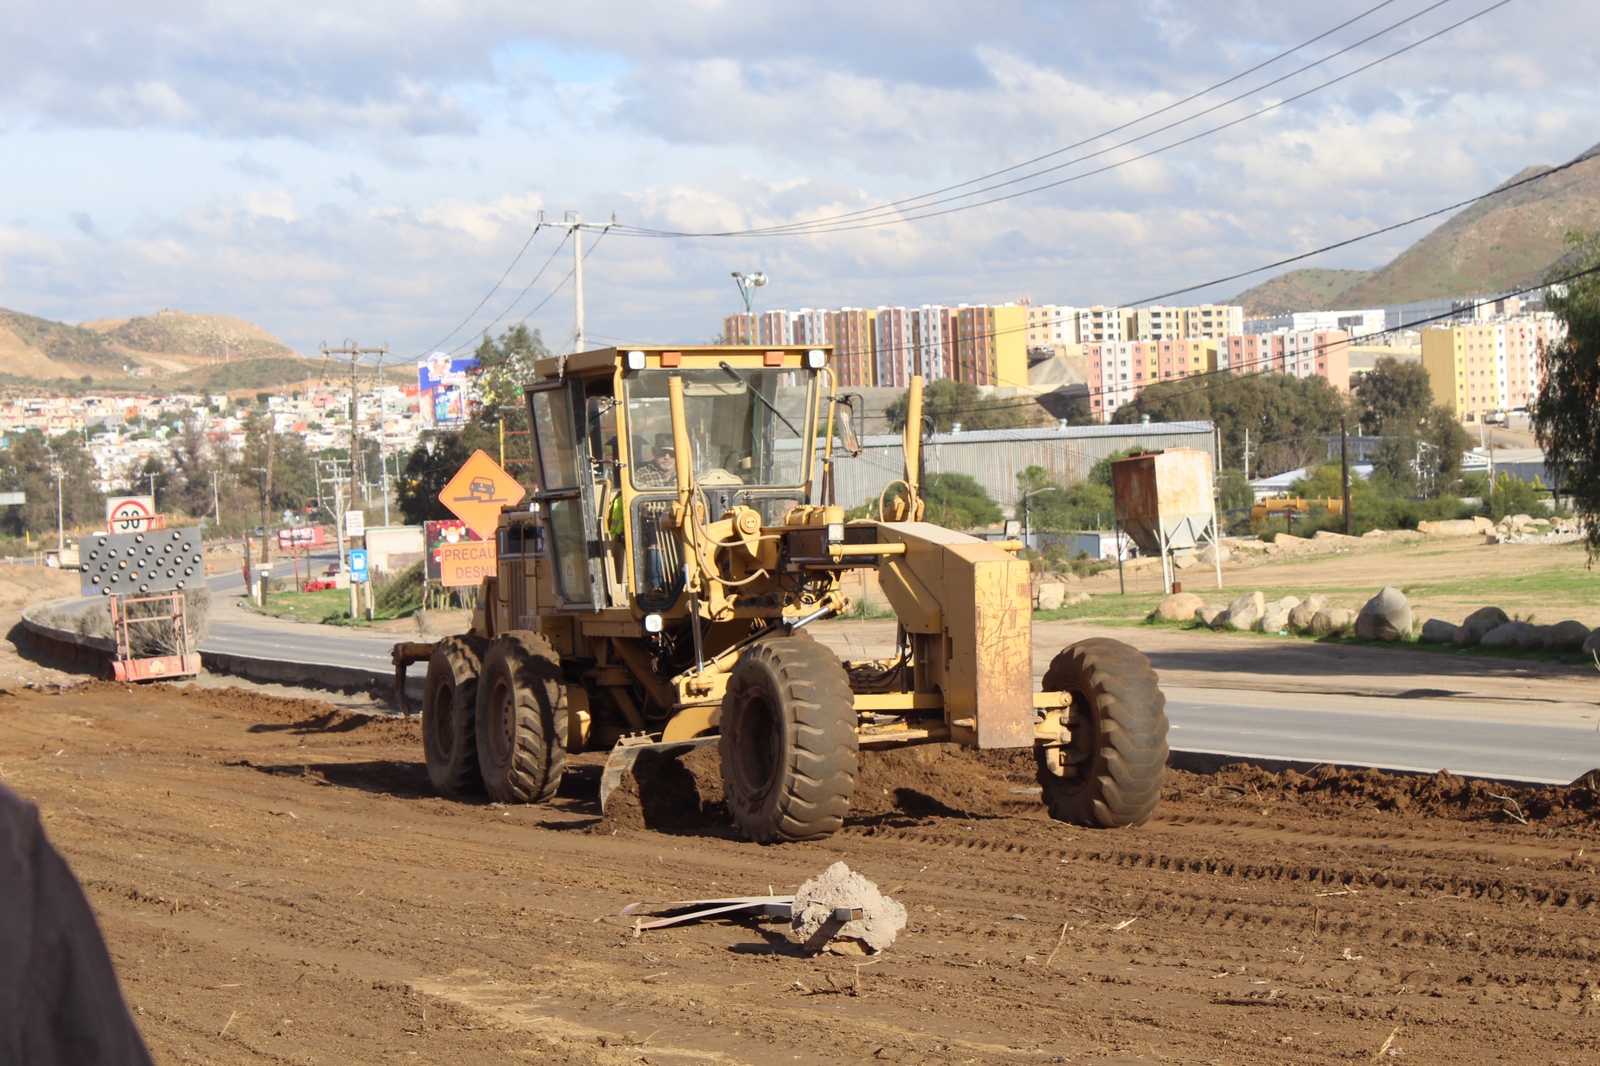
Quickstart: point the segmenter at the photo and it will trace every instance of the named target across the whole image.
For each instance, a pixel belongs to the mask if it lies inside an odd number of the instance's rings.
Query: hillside
[[[13,391],[37,386],[54,391],[66,387],[121,391],[145,391],[263,389],[321,374],[324,360],[302,358],[265,329],[245,320],[228,316],[184,313],[165,309],[152,316],[91,321],[74,326],[0,308],[0,380]],[[142,367],[137,377],[126,371]]]
[[[1375,307],[1436,298],[1490,294],[1536,282],[1567,253],[1563,238],[1567,228],[1600,229],[1600,144],[1577,156],[1578,164],[1547,179],[1488,196],[1451,217],[1382,268],[1372,272],[1293,270],[1236,296],[1235,301],[1263,309],[1283,306],[1277,294],[1304,295],[1311,301],[1294,307],[1298,310]],[[1299,275],[1356,274],[1349,286],[1318,292],[1314,282]],[[1497,188],[1552,170],[1547,165],[1526,168]]]
[[[81,328],[100,334],[110,343],[131,351],[156,354],[186,355],[204,359],[249,359],[294,355],[291,349],[265,330],[248,321],[228,316],[195,314],[163,309],[154,316],[103,320],[83,323]]]
[[[168,375],[160,379],[162,389],[179,392],[190,391],[217,393],[251,390],[276,389],[286,384],[294,386],[309,379],[320,381],[326,369],[338,381],[348,382],[348,369],[337,366],[326,367],[321,359],[307,359],[291,354],[284,356],[242,359],[236,358],[227,363],[204,366],[179,374]]]
[[[1340,302],[1342,294],[1355,285],[1371,277],[1372,271],[1311,268],[1303,268],[1281,274],[1240,294],[1229,302],[1243,305],[1246,319],[1288,314],[1294,311],[1315,310],[1347,306]]]

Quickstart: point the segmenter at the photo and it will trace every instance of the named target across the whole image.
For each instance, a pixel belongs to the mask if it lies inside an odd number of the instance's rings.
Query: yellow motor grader
[[[525,388],[539,489],[498,519],[498,575],[484,580],[470,634],[393,649],[399,687],[410,662],[428,661],[422,710],[425,757],[433,787],[449,796],[484,790],[498,802],[544,803],[555,797],[569,752],[612,749],[602,781],[602,802],[640,752],[718,743],[726,803],[743,834],[761,843],[821,838],[839,829],[848,813],[861,750],[940,742],[980,748],[1035,748],[1044,803],[1059,820],[1106,827],[1142,824],[1156,808],[1168,753],[1164,698],[1146,657],[1120,641],[1082,640],[1056,655],[1038,693],[1033,690],[1030,577],[1017,542],[990,542],[925,522],[919,487],[922,379],[912,379],[904,439],[905,472],[880,495],[877,519],[849,521],[831,497],[835,449],[858,453],[859,398],[837,393],[826,348],[603,349],[539,361]],[[849,611],[840,576],[871,568],[899,620],[894,655],[845,663],[807,632],[808,625]]]

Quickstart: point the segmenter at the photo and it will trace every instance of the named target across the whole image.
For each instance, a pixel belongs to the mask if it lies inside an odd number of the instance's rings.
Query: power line
[[[570,230],[555,247],[536,273],[511,302],[489,323],[482,329],[485,335],[515,307],[545,272],[564,246],[570,235]],[[450,354],[454,355],[477,342],[467,341],[450,350]]]
[[[788,236],[840,232],[902,224],[971,210],[1052,189],[1140,161],[1233,127],[1326,89],[1393,58],[1410,51],[1508,4],[1512,0],[1497,0],[1492,4],[1441,29],[1322,83],[1231,120],[1164,145],[1097,168],[1040,185],[936,211],[922,209],[936,205],[926,204],[914,209],[923,212],[886,218],[858,220],[849,224],[792,223],[786,226],[736,231],[706,232],[667,231],[627,226],[621,227],[627,235],[664,238],[734,237],[775,235]],[[1162,130],[1157,130],[1022,178],[1000,183],[983,192],[1049,173],[1143,139]],[[1251,94],[1247,93],[1199,113],[1203,115]],[[935,202],[944,203],[976,194],[969,193]],[[1186,119],[1161,128],[1168,129],[1190,120]],[[1439,0],[1428,11],[1449,0]]]
[[[904,207],[995,178],[1034,165],[1115,134],[1192,102],[1301,50],[1391,4],[1395,0],[1383,0],[1377,5],[1259,63],[1172,103],[1062,147],[1003,168],[937,189],[883,204],[800,223],[781,224],[738,232],[748,234],[760,234],[780,232],[796,226],[814,226],[847,221]],[[1396,27],[1390,26],[1384,33]]]
[[[521,248],[497,281],[479,302],[477,306],[454,328],[426,350],[430,352],[437,349],[445,343],[467,324],[499,289],[526,251],[539,231],[544,226],[543,215],[541,210],[538,220]],[[426,351],[418,355],[426,355]]]

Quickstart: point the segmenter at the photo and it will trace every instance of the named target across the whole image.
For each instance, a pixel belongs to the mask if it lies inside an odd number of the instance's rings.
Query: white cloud
[[[9,179],[7,228],[0,231],[0,304],[75,319],[177,306],[251,315],[303,349],[352,331],[420,348],[461,319],[506,267],[542,207],[673,230],[746,229],[846,213],[1011,165],[1163,107],[1371,5],[1364,0],[1310,6],[1251,0],[1048,3],[1044,0],[898,0],[771,5],[635,0],[580,5],[518,0],[211,3],[14,0],[0,45],[0,123],[28,136],[29,168]],[[760,299],[786,306],[1032,297],[1088,302],[1126,300],[1307,249],[1482,191],[1530,163],[1561,161],[1597,140],[1596,53],[1567,45],[1600,31],[1600,9],[1579,0],[1549,0],[1537,15],[1513,6],[1295,105],[1145,160],[1032,195],[904,226],[788,238],[661,241],[610,235],[588,261],[589,323],[598,331],[675,341],[712,335],[734,303],[730,269],[767,269],[775,281]],[[1220,122],[1380,54],[1377,45],[1196,124]],[[472,330],[500,311],[560,238],[543,233]],[[1315,265],[1375,265],[1425,231],[1421,228],[1320,260]],[[1187,127],[1052,174],[1062,180],[1186,135]],[[570,330],[570,299],[562,292],[533,320],[554,337]],[[1337,39],[1421,9],[1427,0],[1399,0]],[[506,322],[543,298],[566,271],[564,254]],[[1459,15],[1452,4],[1417,23],[1432,29]],[[94,152],[97,142],[131,153],[120,160]]]

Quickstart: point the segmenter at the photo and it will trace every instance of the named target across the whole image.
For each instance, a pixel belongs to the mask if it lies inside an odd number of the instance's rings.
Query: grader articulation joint
[[[1034,747],[1045,802],[1054,817],[1099,827],[1141,824],[1156,807],[1167,755],[1164,698],[1145,656],[1113,639],[1084,640],[1059,653],[1033,692],[1030,574],[1014,543],[996,544],[926,522],[918,485],[921,379],[912,381],[899,492],[881,499],[878,519],[849,521],[831,498],[835,443],[855,451],[855,403],[833,390],[826,349],[603,349],[540,362],[525,389],[539,489],[498,523],[498,576],[485,579],[471,633],[432,644],[395,645],[398,685],[409,662],[428,660],[422,712],[426,762],[433,787],[449,796],[484,789],[501,802],[544,802],[555,796],[568,752],[612,749],[602,781],[602,803],[640,752],[718,744],[725,795],[734,820],[746,836],[761,843],[821,838],[839,829],[848,813],[861,751],[943,741],[981,749]],[[850,610],[839,575],[871,568],[899,621],[893,656],[844,663],[808,633],[809,624]]]

